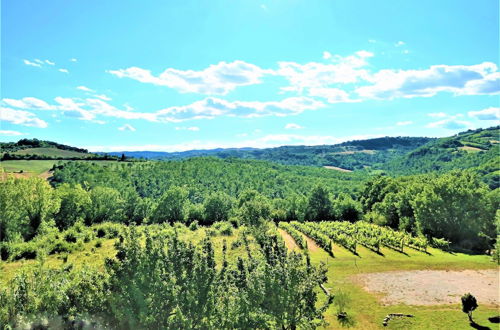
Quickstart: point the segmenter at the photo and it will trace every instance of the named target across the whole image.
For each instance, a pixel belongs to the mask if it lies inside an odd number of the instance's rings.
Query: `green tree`
[[[124,202],[120,194],[116,189],[98,186],[90,191],[90,197],[92,204],[86,221],[88,225],[95,223],[100,223],[106,221],[120,222],[124,220],[124,211],[123,213]]]
[[[362,208],[361,204],[357,201],[353,200],[351,196],[347,194],[341,194],[333,201],[333,207],[334,217],[339,220],[346,221],[354,222],[360,220],[362,215]]]
[[[310,195],[309,195],[306,220],[313,221],[318,221],[329,220],[333,219],[332,214],[332,204],[330,199],[328,190],[324,186],[319,185],[314,187]]]
[[[478,180],[477,176],[467,171],[455,171],[439,176],[435,176],[424,186],[422,191],[412,200],[412,206],[415,213],[415,217],[424,235],[446,239],[465,248],[483,250],[488,248],[488,242],[480,235],[486,228],[490,228],[494,220],[495,210],[487,196],[488,188]]]
[[[68,184],[62,184],[56,189],[56,193],[61,201],[61,205],[59,211],[56,213],[55,218],[56,225],[60,230],[64,230],[71,226],[76,222],[81,219],[81,220],[85,219],[87,213],[91,206],[92,202],[88,192],[83,189],[79,184],[72,186]]]
[[[205,200],[203,204],[204,210],[204,219],[203,224],[209,225],[215,222],[223,221],[227,221],[229,218],[233,203],[230,196],[222,192],[217,192],[209,195]]]
[[[188,194],[187,190],[181,187],[173,186],[164,193],[159,200],[157,205],[152,214],[151,218],[152,222],[157,223],[162,223],[167,222],[171,223],[179,221],[184,223],[186,215],[185,208],[187,200]]]

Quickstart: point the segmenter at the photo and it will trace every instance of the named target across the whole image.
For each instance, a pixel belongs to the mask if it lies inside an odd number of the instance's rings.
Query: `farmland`
[[[390,328],[408,329],[444,328],[465,329],[469,327],[460,305],[460,296],[469,291],[478,299],[479,307],[474,312],[474,319],[480,326],[488,326],[498,310],[498,300],[490,293],[497,288],[498,261],[497,224],[498,189],[486,183],[493,173],[481,167],[401,176],[369,174],[365,171],[341,172],[319,167],[287,165],[252,159],[197,157],[172,161],[84,160],[7,160],[0,163],[19,178],[7,173],[0,185],[0,320],[3,325],[22,327],[48,326],[64,327],[74,320],[95,327],[112,326],[122,328],[251,328],[338,328],[379,329],[387,315],[398,315],[387,321]],[[36,176],[50,166],[49,180]],[[489,161],[489,153],[475,153]]]

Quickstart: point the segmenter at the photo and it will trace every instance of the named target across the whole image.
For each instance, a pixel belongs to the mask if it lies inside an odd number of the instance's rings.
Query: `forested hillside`
[[[460,169],[475,168],[478,173],[483,177],[485,182],[491,187],[498,187],[500,182],[500,135],[499,126],[486,129],[471,130],[463,132],[451,137],[437,139],[426,144],[414,150],[403,156],[395,158],[383,165],[379,167],[391,174],[402,175],[425,173],[435,171],[444,172],[456,169]]]
[[[10,142],[4,143],[0,142],[0,161],[19,160],[59,160],[64,159],[68,160],[87,159],[118,159],[118,156],[100,155],[89,153],[87,149],[79,148],[45,140],[40,140],[36,139],[22,139],[17,142]]]
[[[128,156],[170,160],[204,156],[213,156],[221,158],[236,158],[266,160],[287,165],[332,166],[350,170],[355,170],[382,164],[395,157],[402,155],[423,145],[432,139],[427,138],[399,137],[386,137],[380,138],[345,142],[337,145],[311,146],[286,146],[274,148],[258,149],[247,148],[237,149],[196,150],[190,151],[169,153],[165,152],[123,152]],[[121,151],[109,154],[117,156],[121,155]]]

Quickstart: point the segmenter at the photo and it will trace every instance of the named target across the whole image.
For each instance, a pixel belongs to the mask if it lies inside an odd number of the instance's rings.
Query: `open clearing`
[[[453,271],[431,270],[398,271],[375,273],[370,273],[354,276],[353,279],[362,285],[368,292],[381,295],[381,302],[385,305],[405,304],[414,306],[457,304],[463,294],[470,291],[478,300],[479,304],[499,306],[499,274],[498,269],[490,269],[488,270],[473,270]]]
[[[339,167],[331,166],[324,166],[324,168],[328,169],[335,170],[343,172],[352,172],[352,170],[344,169]]]

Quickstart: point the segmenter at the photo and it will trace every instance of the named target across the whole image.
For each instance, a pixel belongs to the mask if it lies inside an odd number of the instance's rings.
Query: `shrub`
[[[102,246],[102,239],[101,241],[100,239],[96,241],[95,246],[97,248],[103,247]]]
[[[76,243],[77,239],[77,237],[75,233],[71,231],[69,232],[67,232],[64,238],[65,241],[69,243]]]
[[[195,220],[189,225],[189,229],[192,231],[194,231],[198,229],[198,222],[199,221]]]
[[[219,233],[220,234],[226,236],[231,236],[233,232],[233,228],[231,224],[228,222],[218,222],[213,226]]]

